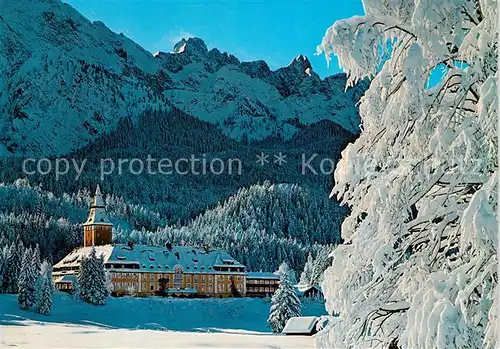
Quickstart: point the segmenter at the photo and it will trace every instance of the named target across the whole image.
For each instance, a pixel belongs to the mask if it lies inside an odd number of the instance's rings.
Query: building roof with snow
[[[248,272],[247,275],[247,279],[274,279],[279,280],[280,278],[280,276],[276,274],[269,272]]]
[[[293,317],[288,320],[282,332],[285,334],[305,334],[310,335],[316,333],[316,325],[319,318],[314,316],[309,316],[307,317]]]
[[[188,246],[171,246],[170,248],[162,246],[114,244],[116,245],[108,245],[94,246],[97,257],[102,256],[108,269],[116,267],[124,271],[123,268],[141,272],[145,272],[166,273],[175,271],[176,266],[182,267],[184,273],[219,273],[222,271],[231,272],[244,270],[244,266],[225,251],[212,249],[205,250],[204,248]],[[80,247],[70,253],[54,266],[54,271],[64,269],[70,270],[79,266],[84,256],[88,256],[90,254],[92,247]]]
[[[322,297],[323,293],[320,285],[308,285],[298,284],[294,286],[294,287],[296,294],[300,297],[311,297],[318,296]]]
[[[76,275],[64,275],[55,279],[54,283],[64,283],[71,284],[75,282],[76,280]]]
[[[314,289],[320,292],[322,292],[321,285],[310,285],[298,284],[294,286],[297,292],[298,291],[300,293],[304,293],[310,290]]]
[[[83,226],[94,225],[113,225],[106,215],[105,208],[104,200],[103,200],[99,185],[97,185],[96,191],[90,210],[89,215]]]

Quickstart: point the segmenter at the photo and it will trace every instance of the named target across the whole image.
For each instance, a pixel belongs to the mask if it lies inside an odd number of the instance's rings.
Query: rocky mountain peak
[[[253,78],[264,78],[269,76],[273,73],[272,72],[268,65],[265,61],[261,60],[257,60],[257,61],[246,62],[242,62],[241,65],[243,71],[248,75]]]
[[[301,126],[329,119],[351,133],[358,131],[359,118],[355,104],[365,88],[353,88],[344,93],[345,76],[323,79],[314,73],[308,58],[300,54],[288,66],[272,71],[264,61],[241,62],[234,56],[214,48],[210,50],[201,38],[185,38],[179,41],[170,53],[159,52],[153,55],[125,36],[112,31],[102,23],[89,21],[72,7],[57,0],[26,2],[20,7],[10,0],[0,7],[0,72],[4,79],[0,79],[0,154],[38,154],[49,155],[69,153],[93,141],[100,135],[114,129],[120,119],[126,116],[137,117],[150,108],[167,109],[174,106],[200,119],[214,124],[227,136],[237,139],[263,139],[271,135],[291,138]]]
[[[174,46],[173,53],[184,53],[192,55],[195,55],[203,57],[208,53],[208,49],[205,43],[202,39],[196,37],[192,37],[187,39],[183,38]]]
[[[296,70],[300,72],[304,72],[308,71],[307,74],[310,75],[312,71],[312,66],[309,60],[306,56],[300,54],[295,58],[291,61],[288,67]]]

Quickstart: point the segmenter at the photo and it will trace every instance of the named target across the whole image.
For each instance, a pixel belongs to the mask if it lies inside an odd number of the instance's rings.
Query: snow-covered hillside
[[[68,343],[85,347],[94,347],[92,343],[99,343],[101,347],[144,347],[145,343],[150,347],[206,347],[252,347],[313,347],[312,337],[289,337],[272,335],[266,325],[270,303],[257,298],[219,299],[128,298],[108,298],[106,306],[94,306],[74,299],[67,294],[56,292],[53,298],[52,315],[45,316],[28,311],[20,310],[15,295],[0,294],[0,305],[1,345],[41,348],[67,347]],[[324,304],[316,302],[303,303],[303,315],[318,316],[325,314]],[[94,335],[86,336],[89,332]],[[61,341],[63,335],[65,340]]]
[[[352,133],[357,133],[359,121],[355,104],[366,87],[357,87],[344,94],[345,75],[337,75],[322,80],[313,71],[307,58],[300,54],[287,66],[272,72],[264,61],[241,62],[235,57],[215,49],[209,50],[201,39],[193,38],[177,43],[175,52],[151,54],[121,34],[114,33],[101,22],[87,20],[70,6],[58,0],[50,0],[42,2],[26,0],[21,5],[12,1],[4,2],[0,8],[0,75],[6,78],[0,79],[0,154],[61,154],[70,152],[92,141],[99,135],[114,128],[118,120],[125,116],[138,116],[145,108],[158,108],[169,109],[172,104],[203,120],[216,124],[223,133],[234,138],[261,139],[276,133],[289,138],[301,124],[309,124],[326,119],[333,121]]]

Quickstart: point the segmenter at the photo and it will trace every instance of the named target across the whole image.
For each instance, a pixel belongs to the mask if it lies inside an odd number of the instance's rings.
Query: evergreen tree
[[[35,249],[33,251],[33,262],[35,265],[35,270],[37,274],[41,272],[41,257],[39,245],[37,242]]]
[[[41,266],[41,270],[38,277],[36,284],[36,296],[35,309],[38,313],[46,315],[50,315],[51,311],[52,303],[52,278],[51,267],[45,260]]]
[[[331,259],[330,254],[333,249],[331,246],[324,246],[318,250],[316,258],[313,263],[312,271],[311,272],[310,285],[317,285],[321,284],[324,278],[324,273],[325,271],[331,263]]]
[[[307,262],[304,266],[303,272],[301,274],[299,283],[302,285],[311,285],[311,280],[313,269],[313,259],[311,254],[308,254]]]
[[[7,293],[18,293],[18,286],[19,268],[21,263],[17,263],[17,249],[14,241],[6,250],[5,263],[4,276],[3,291]]]
[[[300,316],[301,314],[301,304],[294,287],[290,279],[291,272],[285,262],[280,268],[281,273],[280,276],[280,284],[273,296],[271,300],[271,305],[269,317],[267,321],[273,332],[277,333],[281,333],[287,322],[290,318]]]
[[[19,276],[18,285],[18,302],[20,305],[21,309],[28,309],[32,307],[35,302],[35,286],[37,279],[37,275],[33,261],[33,251],[29,248],[25,250],[23,259]]]
[[[94,247],[92,247],[91,253],[86,257],[83,260],[80,266],[78,280],[80,291],[80,297],[87,302],[97,305],[104,305],[106,302],[106,298],[108,295],[108,291],[106,285],[106,274],[104,266],[104,262],[102,256],[98,257],[96,255],[96,251]]]
[[[80,288],[78,279],[80,278],[76,277],[72,285],[72,293],[73,299],[77,301],[81,299]]]
[[[3,284],[5,268],[4,247],[3,249],[3,247],[1,243],[0,246],[0,293],[3,289]]]
[[[297,280],[295,275],[295,271],[290,268],[287,262],[282,262],[279,267],[277,271],[274,273],[280,276],[281,279],[282,275],[287,274],[288,276],[289,281],[292,285],[296,285],[297,284]]]

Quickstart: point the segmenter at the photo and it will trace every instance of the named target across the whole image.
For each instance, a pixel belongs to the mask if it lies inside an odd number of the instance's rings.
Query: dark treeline
[[[205,243],[225,249],[252,269],[274,270],[283,259],[299,272],[313,246],[339,243],[340,225],[348,210],[326,196],[332,186],[332,175],[301,174],[302,155],[308,157],[318,154],[312,164],[319,172],[319,162],[326,157],[336,163],[341,151],[354,136],[331,122],[323,121],[313,125],[301,125],[301,131],[288,141],[275,136],[259,142],[237,141],[225,136],[214,126],[174,108],[169,112],[149,110],[136,120],[123,118],[117,128],[86,147],[65,157],[76,161],[87,160],[82,176],[75,180],[76,173],[71,171],[57,181],[54,175],[26,175],[22,173],[22,158],[4,158],[0,160],[0,196],[0,234],[9,240],[20,234],[26,244],[38,243],[44,257],[51,255],[55,262],[80,243],[82,238],[79,225],[87,215],[91,194],[98,182],[106,196],[107,208],[115,224],[117,239],[122,242],[127,239],[162,244],[166,242],[197,244]],[[100,181],[100,159],[146,159],[148,155],[158,159],[168,157],[174,161],[179,158],[189,158],[191,154],[201,158],[242,159],[242,173],[214,175],[177,174],[167,175],[133,175],[126,170],[121,176],[116,171]],[[269,155],[270,165],[262,166],[256,162],[256,155],[262,152]],[[282,166],[272,164],[274,154],[285,153],[287,163]]]

